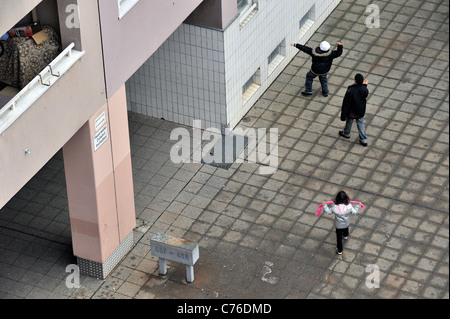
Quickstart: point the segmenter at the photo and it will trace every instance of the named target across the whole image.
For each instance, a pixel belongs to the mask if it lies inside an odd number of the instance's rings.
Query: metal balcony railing
[[[22,115],[39,98],[51,87],[83,56],[85,52],[81,52],[73,49],[75,43],[72,43],[64,50],[46,67],[27,85],[18,93],[4,106],[0,110],[0,134],[2,133]]]

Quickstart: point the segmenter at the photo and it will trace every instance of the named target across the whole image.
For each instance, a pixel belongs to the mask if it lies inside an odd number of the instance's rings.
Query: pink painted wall
[[[128,126],[127,109],[125,95],[125,86],[123,85],[90,119],[66,145],[63,150],[69,203],[70,220],[74,255],[78,257],[101,263],[105,261],[132,230],[135,226],[134,194],[132,177],[130,145],[128,135]],[[94,147],[94,136],[106,125],[109,137],[96,151]],[[95,129],[95,120],[103,111],[105,115],[105,123]]]
[[[140,0],[122,19],[118,19],[119,13],[117,0],[98,0],[99,4],[102,29],[102,36],[108,97],[112,94],[136,72],[142,65],[178,27],[203,0]]]
[[[66,143],[106,101],[105,87],[98,14],[98,8],[95,1],[84,0],[79,7],[80,13],[81,36],[82,46],[86,54],[22,115],[4,132],[0,136],[0,208],[4,206]],[[31,149],[31,154],[25,154],[24,149]]]
[[[119,243],[119,236],[116,216],[114,179],[110,136],[98,150],[94,153],[93,138],[95,133],[94,124],[96,116],[102,112],[106,112],[106,122],[109,127],[106,103],[79,131],[63,148],[68,198],[69,202],[70,222],[72,233],[72,243],[75,256],[98,262],[104,262],[110,254]],[[115,247],[110,249],[110,245]]]
[[[236,1],[222,0],[222,22],[223,24],[222,28],[225,29],[229,24],[236,16],[238,12],[237,7],[237,3]]]
[[[109,110],[110,128],[114,173],[115,180],[117,213],[120,241],[122,242],[129,233],[135,228],[136,224],[134,192],[132,165],[129,132],[127,106],[125,85],[123,85],[108,101]]]

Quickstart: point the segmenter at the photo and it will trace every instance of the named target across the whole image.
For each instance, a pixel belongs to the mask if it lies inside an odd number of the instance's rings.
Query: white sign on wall
[[[95,131],[97,132],[106,122],[106,114],[104,110],[97,118],[96,116],[95,123]]]
[[[107,125],[105,125],[95,134],[93,139],[94,141],[94,150],[96,151],[105,143],[108,138],[108,134]]]

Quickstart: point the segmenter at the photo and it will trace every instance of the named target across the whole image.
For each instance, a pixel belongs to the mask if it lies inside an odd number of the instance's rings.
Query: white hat
[[[331,46],[330,45],[327,41],[324,41],[320,43],[320,49],[323,51],[327,51],[329,50]]]

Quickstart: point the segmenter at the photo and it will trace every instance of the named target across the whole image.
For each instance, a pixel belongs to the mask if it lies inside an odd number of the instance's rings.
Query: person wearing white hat
[[[341,42],[337,42],[338,48],[332,51],[330,43],[326,41],[322,41],[319,46],[314,49],[310,47],[296,43],[292,43],[291,45],[302,51],[306,53],[312,57],[312,65],[310,70],[306,76],[305,89],[302,93],[302,95],[307,96],[312,95],[312,86],[314,78],[318,76],[321,84],[323,96],[327,97],[329,93],[328,86],[328,82],[327,75],[330,70],[332,66],[333,60],[341,56],[343,52],[343,45]]]
[[[322,51],[327,52],[329,51],[327,50],[329,50],[331,46],[327,41],[322,41],[324,42],[321,42],[319,46]]]

